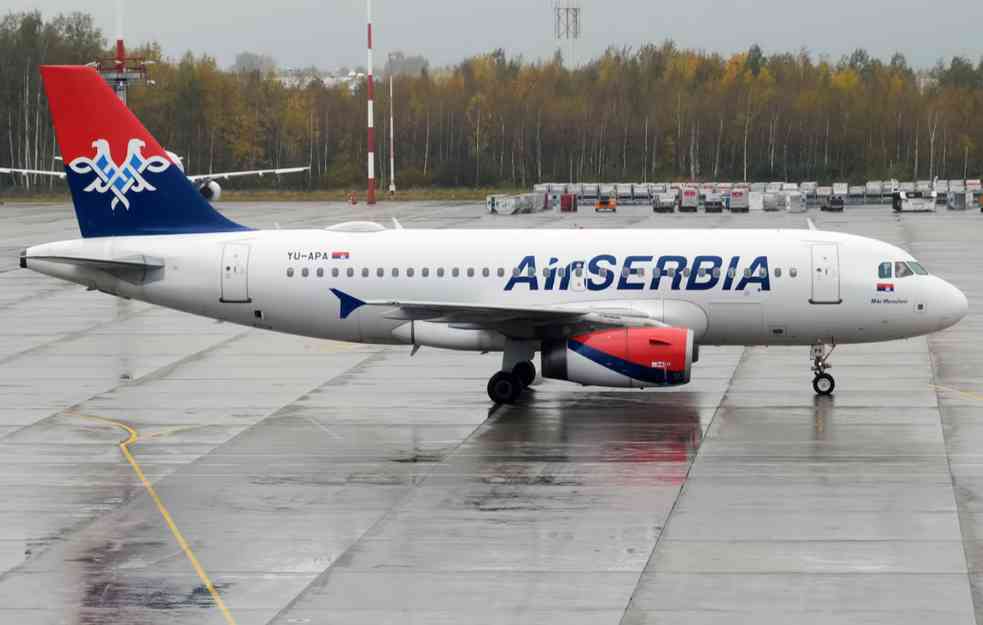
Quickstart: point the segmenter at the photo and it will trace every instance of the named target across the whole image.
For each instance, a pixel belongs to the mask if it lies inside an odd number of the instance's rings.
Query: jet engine
[[[206,200],[212,201],[216,201],[220,199],[222,190],[220,185],[215,180],[208,180],[198,187],[199,191]]]
[[[691,366],[698,358],[693,332],[685,328],[622,328],[592,332],[558,341],[545,341],[542,347],[542,375],[547,378],[565,380],[584,385],[627,388],[638,388],[682,385],[690,381]]]

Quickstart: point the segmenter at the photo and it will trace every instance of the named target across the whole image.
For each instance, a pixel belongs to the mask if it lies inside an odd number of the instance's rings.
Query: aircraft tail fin
[[[166,152],[135,116],[118,98],[95,69],[83,66],[42,66],[41,71],[82,237],[90,237],[217,232],[248,230],[217,212],[198,191]]]

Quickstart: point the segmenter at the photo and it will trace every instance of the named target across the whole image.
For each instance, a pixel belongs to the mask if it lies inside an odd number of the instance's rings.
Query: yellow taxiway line
[[[976,393],[939,385],[934,385],[933,383],[932,387],[939,390],[955,393],[979,401],[983,401],[983,394]]]
[[[116,421],[100,417],[75,413],[68,413],[82,418],[102,422],[124,430],[128,433],[129,437],[118,445],[120,449],[158,509],[178,544],[190,562],[200,580],[206,587],[225,619],[227,625],[237,625],[235,620],[185,538],[175,523],[172,517],[153,486],[146,477],[140,465],[130,451],[129,446],[139,441],[139,436],[136,430],[129,425]]]

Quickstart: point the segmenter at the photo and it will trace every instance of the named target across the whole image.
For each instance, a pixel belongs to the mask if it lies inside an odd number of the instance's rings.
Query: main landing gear
[[[811,347],[811,358],[813,362],[812,370],[815,374],[812,384],[816,394],[823,396],[828,396],[832,394],[835,388],[835,379],[825,371],[832,366],[828,361],[829,357],[835,348],[835,344],[831,345],[827,352],[825,343],[817,343]]]
[[[537,372],[532,360],[537,346],[533,342],[508,340],[503,353],[503,361],[502,370],[493,375],[488,383],[487,389],[490,399],[497,404],[512,404],[518,399],[522,391],[530,385],[535,380]]]

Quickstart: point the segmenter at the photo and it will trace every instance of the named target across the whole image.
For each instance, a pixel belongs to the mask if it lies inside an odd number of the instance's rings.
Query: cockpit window
[[[883,262],[879,265],[878,272],[878,277],[882,279],[888,279],[892,277],[892,262]]]
[[[896,278],[902,278],[910,276],[914,273],[910,267],[904,262],[895,262],[895,274]]]
[[[928,275],[928,271],[924,269],[924,268],[920,263],[913,261],[908,261],[907,265],[918,275]]]

